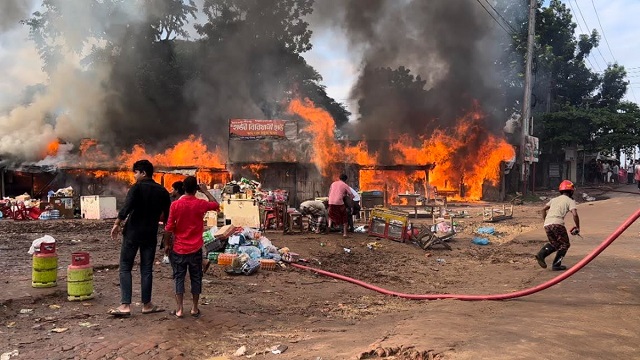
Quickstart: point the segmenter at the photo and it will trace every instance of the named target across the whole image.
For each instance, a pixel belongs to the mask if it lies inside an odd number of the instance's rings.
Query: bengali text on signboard
[[[267,120],[245,119],[231,119],[229,123],[229,134],[231,138],[242,139],[276,138],[286,138],[285,131],[285,120]]]

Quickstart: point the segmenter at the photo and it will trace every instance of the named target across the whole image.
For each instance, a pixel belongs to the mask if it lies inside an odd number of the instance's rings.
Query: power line
[[[477,2],[491,17],[506,33],[512,37],[516,36],[515,35],[509,32],[497,19],[480,1],[481,0],[476,0]]]
[[[485,1],[489,7],[493,8],[492,9],[503,21],[511,30],[514,33],[518,33],[518,31],[511,25],[509,21],[504,18],[501,14],[489,1],[490,0],[485,0]]]
[[[584,22],[587,29],[589,29],[590,28],[584,17],[578,2],[576,1],[578,0],[574,0],[577,8],[581,17]],[[607,60],[604,57],[602,53],[598,47],[596,47],[596,49],[599,53],[604,61],[605,65],[607,64]]]
[[[574,9],[571,3],[571,0],[567,0],[572,13],[574,16],[576,20],[576,24],[577,24],[581,32],[581,33],[585,33]],[[587,56],[585,58],[590,65],[592,69],[596,70],[596,68],[598,72],[602,72],[600,65],[594,55],[594,60],[597,66],[595,68]],[[589,55],[592,56],[591,52]],[[586,26],[586,21],[585,24]]]
[[[596,14],[596,17],[599,25],[602,32],[603,37],[610,53],[615,62],[617,62],[616,59],[611,50],[611,48],[608,41],[601,23],[598,12],[595,5],[594,0],[591,0],[592,4],[593,7]]]

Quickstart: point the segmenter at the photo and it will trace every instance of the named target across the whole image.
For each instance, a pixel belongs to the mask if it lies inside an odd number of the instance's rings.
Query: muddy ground
[[[3,291],[0,297],[0,353],[17,350],[17,359],[45,358],[49,359],[184,358],[188,359],[231,358],[237,349],[246,345],[244,358],[269,359],[346,359],[369,358],[409,359],[439,359],[640,358],[640,255],[637,224],[632,226],[613,246],[576,275],[556,286],[525,298],[498,302],[463,302],[455,300],[415,301],[384,295],[352,284],[289,267],[276,271],[262,271],[253,276],[232,277],[214,265],[205,276],[202,300],[202,318],[175,319],[168,312],[174,307],[170,266],[157,263],[154,272],[154,302],[168,310],[162,313],[143,316],[137,303],[130,319],[113,319],[105,314],[119,302],[118,268],[119,245],[108,237],[113,221],[59,220],[19,222],[4,220],[0,222],[0,259]],[[307,265],[347,276],[393,291],[414,294],[485,294],[510,292],[535,286],[559,274],[539,268],[532,256],[544,242],[539,210],[544,202],[536,201],[515,206],[514,218],[492,224],[482,223],[481,206],[452,206],[453,210],[464,211],[470,216],[456,219],[460,232],[450,243],[452,251],[437,248],[427,252],[411,244],[371,238],[362,233],[345,240],[339,235],[283,235],[275,231],[266,234],[277,247],[288,247],[310,261]],[[580,204],[584,238],[575,238],[565,262],[570,266],[580,260],[638,208],[633,186],[619,187],[623,192],[597,192],[597,201]],[[57,239],[59,260],[58,287],[51,289],[31,289],[31,259],[27,252],[31,241],[47,233]],[[67,302],[65,276],[71,252],[89,251],[94,269],[95,299],[82,302]],[[482,226],[493,226],[497,230],[488,246],[473,245],[473,231]],[[139,278],[134,271],[134,301],[139,301]],[[288,346],[279,356],[265,350],[277,345]],[[381,247],[370,251],[366,244],[377,240]],[[431,221],[419,218],[417,225]]]

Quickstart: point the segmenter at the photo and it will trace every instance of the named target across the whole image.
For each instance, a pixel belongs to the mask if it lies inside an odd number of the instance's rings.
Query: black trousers
[[[178,254],[172,251],[170,254],[170,260],[173,270],[173,277],[175,284],[175,294],[184,294],[185,290],[185,278],[188,271],[189,274],[192,294],[201,294],[202,288],[203,269],[202,267],[203,255],[201,249],[196,252],[189,254]]]
[[[144,304],[151,302],[153,275],[153,266],[155,255],[157,241],[154,237],[147,241],[141,242],[136,241],[128,237],[124,237],[121,247],[119,270],[119,274],[121,293],[121,304],[131,304],[132,290],[132,277],[131,273],[136,255],[139,249],[140,253],[141,299]]]
[[[354,228],[353,215],[355,215],[359,216],[359,213],[361,209],[359,202],[360,201],[354,201],[353,203],[353,207],[348,209],[349,214],[348,219],[348,227],[349,231],[353,231]]]

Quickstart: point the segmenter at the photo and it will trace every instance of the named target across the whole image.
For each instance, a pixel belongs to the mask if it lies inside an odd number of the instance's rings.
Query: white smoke
[[[104,85],[111,71],[110,65],[92,66],[90,70],[81,62],[91,51],[105,46],[109,40],[115,41],[119,39],[97,39],[86,36],[91,25],[94,32],[103,35],[123,32],[95,28],[96,24],[102,24],[113,29],[120,25],[143,20],[144,13],[135,1],[128,5],[137,7],[118,13],[120,18],[103,19],[109,15],[97,12],[90,2],[58,0],[54,1],[61,14],[60,20],[56,22],[62,35],[54,41],[62,50],[56,59],[57,65],[48,75],[42,71],[43,64],[38,55],[33,42],[28,39],[28,26],[17,23],[29,14],[15,10],[10,21],[0,14],[0,30],[6,28],[10,30],[0,33],[0,66],[6,71],[0,79],[0,157],[12,157],[24,160],[35,160],[42,159],[48,144],[57,139],[74,142],[86,137],[95,137],[103,131],[104,98],[109,95]],[[25,104],[21,103],[26,87],[42,84],[42,89]],[[10,1],[3,0],[0,4],[1,11]]]

